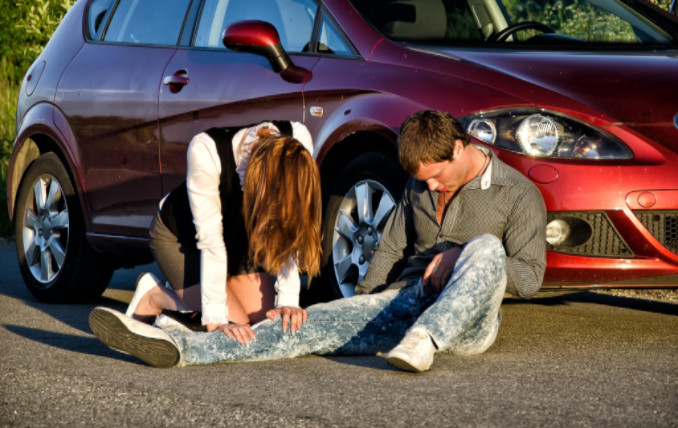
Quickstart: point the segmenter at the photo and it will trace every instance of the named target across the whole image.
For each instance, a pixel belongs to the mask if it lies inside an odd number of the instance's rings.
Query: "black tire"
[[[382,153],[371,152],[362,155],[350,162],[341,172],[331,186],[324,209],[323,242],[323,255],[322,282],[325,294],[320,299],[329,300],[353,295],[355,286],[363,279],[373,252],[379,242],[383,228],[390,213],[397,203],[407,180],[407,175],[394,158]],[[358,205],[364,207],[364,215],[358,215]]]
[[[57,155],[53,153],[46,153],[34,161],[26,171],[19,190],[14,217],[17,257],[21,273],[28,289],[35,298],[44,302],[83,302],[99,297],[108,285],[114,270],[110,263],[90,248],[85,239],[82,211],[70,177]]]

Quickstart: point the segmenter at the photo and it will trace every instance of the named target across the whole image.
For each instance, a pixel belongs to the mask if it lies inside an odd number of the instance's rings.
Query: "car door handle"
[[[182,69],[175,72],[174,74],[165,76],[163,82],[163,84],[169,87],[171,93],[178,93],[183,87],[189,83],[189,79],[187,70]]]

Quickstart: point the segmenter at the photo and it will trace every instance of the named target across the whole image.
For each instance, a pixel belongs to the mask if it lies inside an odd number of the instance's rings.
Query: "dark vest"
[[[249,125],[244,127],[222,128],[212,128],[205,132],[214,140],[221,163],[221,171],[219,189],[221,203],[223,234],[228,256],[228,275],[237,275],[252,268],[249,256],[249,246],[242,209],[243,201],[243,195],[233,153],[232,139],[239,130],[256,125]],[[186,182],[185,181],[169,194],[161,209],[160,215],[163,222],[183,246],[197,247],[196,231],[188,197]],[[291,122],[286,121],[271,121],[280,131],[282,136],[292,136]]]

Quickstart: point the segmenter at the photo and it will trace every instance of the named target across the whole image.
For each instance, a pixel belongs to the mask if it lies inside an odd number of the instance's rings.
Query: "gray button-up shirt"
[[[400,201],[386,223],[379,246],[372,259],[365,278],[356,288],[356,293],[363,294],[382,288],[394,282],[404,281],[422,276],[427,266],[435,255],[454,246],[461,246],[477,235],[488,233],[494,235],[501,240],[506,251],[507,292],[526,298],[533,296],[539,289],[544,276],[546,243],[545,238],[546,211],[542,197],[536,186],[520,173],[499,160],[487,149],[476,146],[491,156],[491,161],[484,174],[471,180],[459,190],[449,205],[440,226],[436,218],[436,209],[439,192],[429,190],[425,182],[409,178]]]

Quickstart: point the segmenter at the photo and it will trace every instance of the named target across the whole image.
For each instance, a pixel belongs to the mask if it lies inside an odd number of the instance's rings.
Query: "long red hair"
[[[251,257],[255,263],[274,275],[293,257],[296,261],[299,269],[312,277],[319,275],[322,251],[321,246],[321,200],[320,179],[317,166],[312,156],[299,141],[291,137],[282,137],[261,131],[259,140],[253,147],[245,177],[243,204],[243,212],[249,241]]]

